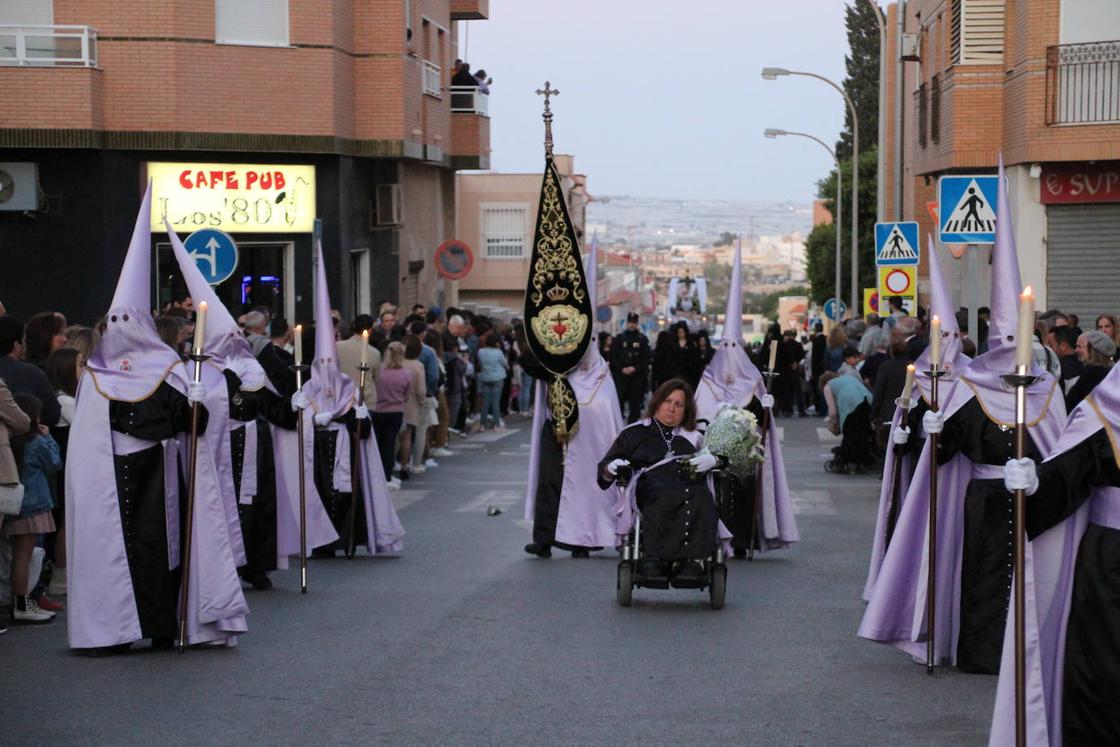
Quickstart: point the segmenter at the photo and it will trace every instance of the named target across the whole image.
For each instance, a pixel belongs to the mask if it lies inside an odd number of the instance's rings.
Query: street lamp
[[[886,191],[885,187],[886,175],[886,130],[887,62],[886,18],[877,0],[866,0],[874,11],[878,26],[880,38],[880,66],[879,77],[878,122],[877,175],[877,220],[881,222],[885,220]]]
[[[795,136],[807,138],[817,143],[826,150],[835,163],[837,169],[836,202],[836,228],[835,232],[836,238],[835,261],[835,296],[838,303],[841,299],[841,246],[842,224],[842,178],[839,161],[833,149],[820,139],[812,135],[806,133],[787,131],[775,128],[767,128],[764,132],[765,137],[772,139],[782,136]],[[853,306],[853,317],[855,312]]]
[[[779,77],[794,75],[815,78],[828,84],[841,94],[847,105],[851,115],[853,131],[853,170],[852,189],[851,264],[851,308],[854,317],[858,308],[858,195],[859,161],[859,138],[858,115],[853,102],[841,86],[826,77],[810,72],[796,71],[775,67],[764,67],[761,72],[762,78],[766,80],[775,80]]]

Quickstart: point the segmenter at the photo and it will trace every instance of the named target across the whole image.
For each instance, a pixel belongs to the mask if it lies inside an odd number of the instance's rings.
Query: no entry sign
[[[435,254],[435,263],[437,272],[441,277],[451,280],[458,280],[467,276],[473,267],[473,253],[467,244],[458,240],[449,240],[440,245]]]

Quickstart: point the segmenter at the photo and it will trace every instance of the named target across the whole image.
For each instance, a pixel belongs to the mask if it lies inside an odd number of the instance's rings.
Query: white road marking
[[[818,435],[818,439],[820,442],[825,444],[840,443],[841,437],[833,434],[825,427],[817,427],[816,430]]]
[[[506,511],[510,510],[513,506],[521,502],[524,496],[516,491],[508,490],[485,490],[480,492],[469,502],[455,510],[460,513],[471,513],[478,512],[485,513],[490,506],[494,506]]]
[[[794,514],[836,515],[837,512],[827,490],[799,490],[791,492],[791,500]]]
[[[509,428],[504,431],[487,431],[476,433],[470,436],[468,442],[483,443],[492,443],[501,440],[519,432],[520,429],[514,428]]]
[[[399,511],[427,497],[433,491],[429,490],[402,490],[396,491],[391,491],[390,496],[396,510]]]

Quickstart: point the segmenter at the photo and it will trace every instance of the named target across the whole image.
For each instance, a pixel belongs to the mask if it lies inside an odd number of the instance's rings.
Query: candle
[[[193,351],[197,354],[201,354],[204,346],[206,322],[208,310],[208,303],[204,301],[199,304],[195,322]]]
[[[303,329],[302,325],[296,325],[294,328],[294,353],[295,363],[300,366],[303,362],[302,339],[302,333]]]
[[[941,364],[942,353],[941,348],[942,344],[941,321],[938,315],[933,315],[931,322],[930,336],[931,358],[931,363],[934,369],[939,368]]]
[[[904,386],[902,392],[902,398],[908,401],[911,397],[916,372],[916,368],[914,364],[909,364],[906,369],[906,376]]]
[[[777,340],[772,340],[770,346],[769,367],[769,371],[773,372],[775,367],[776,362],[777,350]]]
[[[1033,354],[1032,345],[1035,320],[1034,319],[1035,301],[1031,287],[1027,285],[1020,297],[1020,303],[1016,361],[1016,367],[1029,370]]]
[[[362,333],[362,342],[360,362],[361,367],[365,368],[368,364],[369,344],[369,331],[365,329]]]

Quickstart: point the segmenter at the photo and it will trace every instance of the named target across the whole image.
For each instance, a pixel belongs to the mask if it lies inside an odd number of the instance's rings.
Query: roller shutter
[[[1083,205],[1052,205],[1047,207],[1048,228],[1047,241],[1047,307],[1078,314],[1082,320],[1082,327],[1088,329],[1096,315],[1103,312],[1116,313],[1120,310],[1120,203]]]

